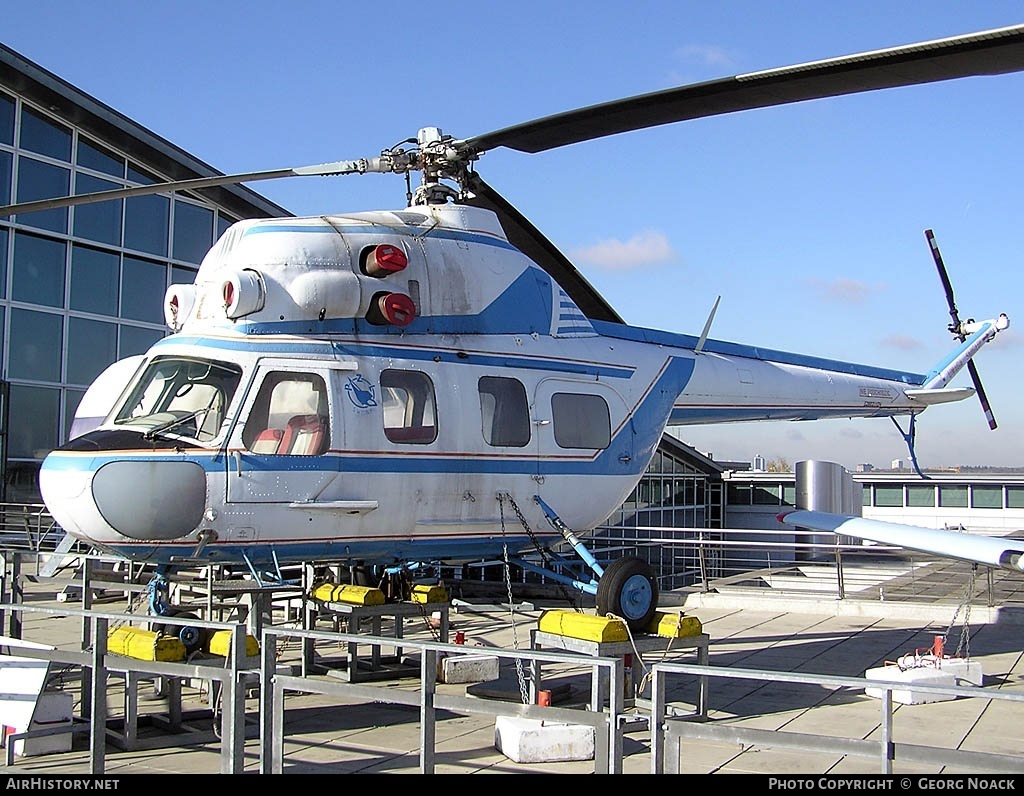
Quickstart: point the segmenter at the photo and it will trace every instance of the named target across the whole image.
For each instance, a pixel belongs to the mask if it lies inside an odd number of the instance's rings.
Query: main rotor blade
[[[625,323],[618,314],[565,256],[524,216],[496,191],[474,172],[469,177],[469,186],[473,193],[464,200],[466,204],[491,210],[496,214],[509,241],[551,275],[588,318],[616,323]]]
[[[1003,74],[1024,69],[1024,25],[1020,25],[763,71],[631,97],[549,116],[460,141],[458,145],[477,153],[501,146],[533,154],[571,144],[650,127],[745,110],[868,91],[942,81],[970,76]]]
[[[133,197],[173,191],[180,191],[296,176],[330,176],[379,170],[379,157],[370,160],[341,161],[310,166],[229,175],[195,178],[65,197],[46,199],[0,207],[0,217],[43,210],[67,207],[122,198]]]

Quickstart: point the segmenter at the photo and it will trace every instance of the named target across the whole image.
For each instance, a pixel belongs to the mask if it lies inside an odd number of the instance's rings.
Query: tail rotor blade
[[[975,388],[984,412],[990,429],[994,431],[997,427],[997,423],[983,387],[976,367],[973,360],[968,360],[968,368]]]
[[[960,329],[961,324],[955,302],[952,286],[932,229],[926,229],[925,234],[944,289],[952,322],[950,329],[962,342],[965,338]]]

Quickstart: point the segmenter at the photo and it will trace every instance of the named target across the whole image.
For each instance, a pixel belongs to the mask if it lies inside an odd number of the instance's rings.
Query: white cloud
[[[837,277],[827,281],[817,278],[808,279],[809,286],[818,293],[824,300],[829,301],[852,304],[859,304],[865,302],[871,294],[883,290],[882,286],[872,286],[858,280],[842,277]]]
[[[922,349],[924,345],[919,339],[898,333],[887,336],[881,340],[881,346],[889,348],[910,351]]]
[[[994,341],[990,344],[994,350],[997,346],[999,350],[1018,348],[1021,346],[1024,339],[1021,334],[1014,329],[1010,328],[999,333]]]
[[[590,246],[574,250],[570,256],[574,261],[607,270],[626,270],[665,261],[671,258],[674,253],[666,236],[659,231],[648,231],[639,233],[626,241],[608,239]]]
[[[684,45],[673,51],[676,59],[685,62],[691,62],[695,61],[707,66],[728,67],[733,64],[733,58],[725,49],[712,45]]]

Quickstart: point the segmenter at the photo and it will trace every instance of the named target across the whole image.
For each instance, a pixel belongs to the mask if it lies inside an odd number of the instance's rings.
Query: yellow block
[[[110,652],[141,660],[173,662],[182,661],[187,657],[184,643],[177,636],[166,635],[129,626],[122,626],[111,630],[108,634],[107,646]]]
[[[620,620],[561,610],[544,611],[538,621],[538,627],[540,631],[584,640],[600,642],[614,642],[627,641],[629,637],[628,631],[624,623]]]
[[[226,657],[229,655],[231,647],[232,631],[229,630],[215,631],[211,636],[206,650],[211,654]],[[259,641],[253,636],[247,634],[246,639],[245,655],[249,657],[255,656],[259,654]]]
[[[385,604],[385,595],[381,590],[373,587],[357,586],[348,584],[336,586],[332,584],[323,584],[313,589],[313,598],[325,602],[334,602],[358,605],[372,606]]]
[[[673,612],[671,613],[656,612],[651,621],[644,630],[648,633],[668,638],[683,638],[698,635],[703,632],[702,623],[695,617]]]
[[[433,586],[419,584],[413,586],[410,595],[412,601],[418,603],[442,603],[448,601],[448,595],[444,586],[438,585]]]

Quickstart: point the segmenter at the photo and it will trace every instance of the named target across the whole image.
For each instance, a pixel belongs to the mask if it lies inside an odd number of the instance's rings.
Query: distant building
[[[756,454],[753,460],[753,470],[758,472],[762,472],[766,470],[766,462],[765,458],[761,454]]]
[[[939,529],[960,528],[984,534],[1003,535],[1024,526],[1024,472],[971,474],[928,471],[926,480],[908,469],[904,472],[877,471],[851,474],[860,492],[860,515],[866,518]],[[721,474],[726,487],[724,528],[785,529],[785,525],[777,520],[780,507],[795,507],[797,494],[795,473],[761,473],[726,471]]]
[[[856,472],[864,473],[871,472],[875,469],[873,464],[865,463],[861,463],[856,466]]]
[[[895,470],[903,470],[905,465],[904,460],[900,459],[892,460],[890,469]]]

